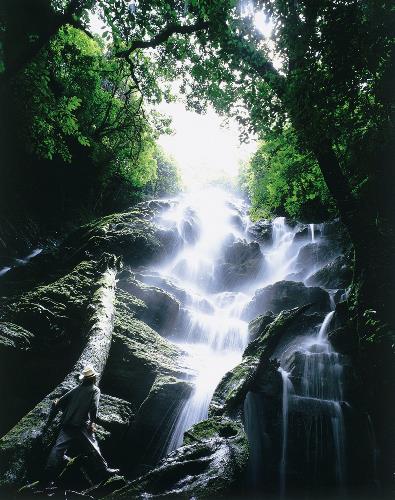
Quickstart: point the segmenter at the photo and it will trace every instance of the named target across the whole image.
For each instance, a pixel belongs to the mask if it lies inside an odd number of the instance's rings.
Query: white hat
[[[97,374],[93,367],[90,365],[89,365],[85,367],[79,376],[79,380],[81,380],[97,376]]]

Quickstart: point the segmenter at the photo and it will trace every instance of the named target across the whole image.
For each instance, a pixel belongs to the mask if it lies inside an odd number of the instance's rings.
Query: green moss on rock
[[[75,332],[81,331],[83,315],[91,301],[95,290],[98,285],[96,281],[98,275],[96,267],[97,263],[93,261],[84,261],[77,265],[70,273],[47,285],[39,286],[33,290],[22,294],[19,298],[12,298],[3,309],[2,318],[29,330],[35,337],[37,341],[52,342],[64,336],[66,332]]]
[[[182,362],[183,352],[173,344],[163,338],[154,330],[141,320],[137,319],[134,315],[142,310],[143,304],[126,292],[118,292],[117,296],[113,340],[107,365],[102,382],[102,386],[104,391],[132,402],[135,412],[147,396],[155,380],[157,375],[184,376],[187,371]]]
[[[12,351],[28,351],[31,349],[32,343],[34,339],[34,335],[30,332],[23,328],[15,324],[11,323],[4,322],[0,322],[0,357]]]
[[[244,401],[246,395],[255,380],[258,367],[261,364],[268,361],[273,354],[280,339],[289,332],[296,320],[310,307],[307,305],[301,307],[283,311],[269,324],[257,338],[248,345],[243,355],[242,362],[226,374],[217,387],[212,399],[209,409],[209,416],[220,415],[232,415],[240,408]]]
[[[227,498],[240,495],[243,487],[243,477],[248,459],[248,442],[242,425],[236,422],[215,420],[214,424],[209,422],[198,424],[201,429],[195,431],[195,427],[190,431],[199,433],[202,439],[192,444],[183,446],[170,454],[148,473],[131,482],[125,487],[112,493],[108,498],[146,498],[151,496],[177,498]],[[220,436],[221,432],[230,435],[226,436]]]

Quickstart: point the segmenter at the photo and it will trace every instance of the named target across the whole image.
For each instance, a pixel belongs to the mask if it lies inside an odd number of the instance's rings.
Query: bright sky
[[[227,128],[221,126],[222,119],[211,109],[204,115],[200,115],[194,112],[187,111],[181,102],[174,103],[162,103],[158,109],[172,118],[173,135],[160,137],[159,142],[166,152],[173,156],[179,167],[185,187],[193,187],[211,180],[226,177],[233,178],[237,176],[240,161],[245,160],[256,150],[256,144],[253,140],[250,144],[240,145],[238,137],[238,128],[236,122],[231,122]]]
[[[179,167],[185,187],[190,188],[211,180],[226,177],[231,179],[237,176],[240,163],[248,159],[255,150],[257,146],[254,140],[247,144],[240,144],[238,127],[236,122],[231,120],[228,126],[222,126],[222,118],[212,109],[208,109],[207,114],[201,115],[187,110],[182,102],[160,104],[159,111],[168,115],[172,118],[172,126],[174,133],[169,136],[161,136],[159,142],[166,152],[174,157]],[[256,27],[268,38],[272,30],[272,22],[266,18],[263,12],[259,12],[255,14]],[[91,15],[91,24],[93,31],[99,32],[103,31],[102,23],[97,16]],[[247,1],[243,3],[246,16],[254,10],[251,2]]]

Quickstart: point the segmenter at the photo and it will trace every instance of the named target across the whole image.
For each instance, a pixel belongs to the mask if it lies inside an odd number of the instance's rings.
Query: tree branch
[[[131,44],[129,48],[125,50],[117,52],[115,56],[126,58],[133,52],[138,49],[154,48],[162,44],[168,40],[172,35],[177,34],[189,34],[206,29],[210,26],[208,21],[198,20],[195,24],[182,26],[177,24],[169,24],[165,29],[149,40],[134,40]]]

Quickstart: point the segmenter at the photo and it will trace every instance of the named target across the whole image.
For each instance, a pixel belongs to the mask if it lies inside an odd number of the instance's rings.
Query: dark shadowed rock
[[[103,482],[102,482],[87,489],[82,492],[86,495],[89,495],[89,498],[105,498],[109,495],[115,491],[120,489],[126,486],[127,482],[123,476],[116,475]]]
[[[324,290],[318,287],[306,287],[302,282],[285,281],[281,281],[261,289],[257,290],[252,300],[246,307],[243,313],[243,317],[247,320],[251,321],[255,317],[268,311],[272,311],[274,313],[278,313],[282,310],[300,306],[307,304],[311,304],[311,311],[323,312],[330,309],[330,301],[328,293]]]
[[[169,376],[158,376],[155,381],[148,395],[141,405],[132,424],[129,429],[126,437],[128,450],[140,450],[136,455],[130,451],[126,460],[130,467],[137,463],[141,463],[154,465],[163,454],[169,436],[173,427],[178,414],[177,410],[187,399],[191,393],[193,386],[188,382]]]
[[[131,404],[124,400],[105,394],[101,394],[100,403],[96,428],[96,436],[99,443],[103,455],[110,466],[119,466],[123,459],[126,452],[124,444],[130,423],[134,417]]]
[[[345,288],[350,284],[352,277],[352,269],[349,263],[343,255],[341,255],[331,262],[327,264],[312,275],[306,280],[306,284],[310,286],[320,286],[332,289]]]
[[[254,242],[249,243],[245,240],[237,240],[230,243],[225,247],[223,256],[224,262],[219,262],[216,266],[214,273],[214,283],[219,290],[223,289],[230,290],[236,289],[247,282],[257,278],[263,272],[264,268],[265,262],[258,243]]]
[[[188,444],[177,449],[160,462],[158,466],[146,474],[133,481],[123,488],[113,493],[109,498],[145,498],[149,496],[176,498],[228,498],[239,493],[241,483],[248,457],[248,445],[243,426],[237,422],[233,422],[228,419],[210,419],[194,426],[189,432]]]
[[[250,237],[254,239],[267,245],[271,244],[273,240],[272,231],[272,225],[271,221],[267,220],[261,220],[249,226],[247,231]]]
[[[355,329],[350,326],[346,326],[337,328],[330,332],[328,337],[334,349],[338,352],[343,354],[354,355],[357,353],[359,345],[357,333]]]
[[[296,264],[297,268],[302,269],[308,269],[314,266],[324,265],[339,255],[340,251],[339,247],[333,244],[326,241],[322,241],[318,243],[309,243],[305,245],[300,249],[296,260]]]
[[[9,301],[3,308],[0,314],[3,319],[20,325],[33,333],[37,341],[44,343],[54,343],[69,335],[74,335],[81,330],[83,316],[90,302],[95,290],[95,281],[98,275],[97,263],[85,261],[80,263],[69,273],[50,284],[37,287],[31,291],[24,293],[19,297]]]
[[[0,365],[2,360],[4,363],[5,357],[16,351],[25,352],[30,350],[34,341],[34,335],[30,332],[19,326],[11,323],[0,322]]]
[[[180,304],[177,299],[167,292],[157,287],[147,285],[135,279],[130,275],[126,276],[124,275],[119,279],[118,286],[122,289],[139,299],[145,303],[147,307],[139,317],[150,326],[161,332],[170,329],[177,319],[180,308]]]

